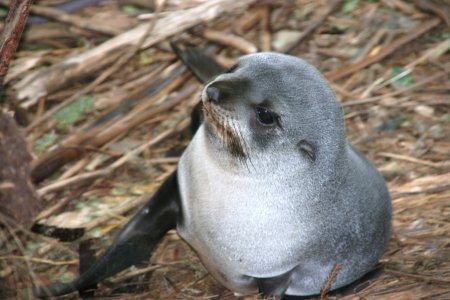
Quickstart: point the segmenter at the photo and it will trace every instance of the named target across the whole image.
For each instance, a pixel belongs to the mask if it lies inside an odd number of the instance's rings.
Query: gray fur
[[[238,157],[232,156],[225,140],[208,120],[199,129],[179,162],[178,176],[184,221],[178,224],[177,231],[195,250],[212,275],[230,289],[241,294],[257,293],[263,278],[282,279],[286,286],[282,288],[289,295],[309,295],[319,293],[335,263],[343,265],[333,285],[333,289],[349,284],[371,270],[382,255],[390,235],[391,206],[389,195],[384,181],[373,165],[347,143],[341,109],[330,86],[316,69],[302,60],[291,56],[272,53],[260,53],[242,57],[232,72],[220,75],[208,85],[226,89],[228,82],[232,88],[217,105],[208,103],[206,92],[202,93],[205,106],[211,105],[237,137],[244,153]],[[257,124],[253,110],[254,105],[268,105],[280,115],[280,126],[266,128]]]

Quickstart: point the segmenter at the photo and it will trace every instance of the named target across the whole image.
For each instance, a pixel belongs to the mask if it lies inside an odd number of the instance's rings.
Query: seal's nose
[[[213,102],[217,104],[219,102],[220,94],[220,90],[216,87],[212,86],[208,86],[206,89],[206,93],[207,99],[209,102]]]

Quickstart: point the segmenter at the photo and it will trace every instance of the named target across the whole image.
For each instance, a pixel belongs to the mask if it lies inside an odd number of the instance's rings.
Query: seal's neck
[[[254,145],[246,142],[245,151],[245,157],[237,157],[231,153],[228,145],[207,128],[207,124],[203,124],[197,132],[196,137],[204,150],[204,160],[209,164],[213,164],[224,172],[233,174],[235,176],[248,176],[265,178],[272,177],[282,180],[286,178],[295,177],[301,178],[307,176],[313,180],[316,184],[324,184],[328,181],[336,179],[341,172],[346,172],[347,160],[347,144],[345,138],[345,131],[342,127],[342,132],[337,131],[335,126],[331,132],[322,131],[323,135],[315,138],[317,149],[315,160],[301,152],[294,144],[288,144],[283,140],[276,144],[271,145],[263,151]],[[329,140],[336,141],[332,143],[328,143]],[[330,135],[337,135],[331,139]]]

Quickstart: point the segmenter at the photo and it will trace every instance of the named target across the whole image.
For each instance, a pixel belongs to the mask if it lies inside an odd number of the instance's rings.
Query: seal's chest
[[[180,160],[178,168],[178,182],[181,199],[182,215],[182,222],[177,228],[180,235],[204,258],[214,260],[214,264],[223,266],[227,269],[236,270],[243,274],[259,276],[269,276],[278,272],[284,272],[294,266],[296,258],[292,253],[301,253],[300,249],[308,242],[308,236],[312,222],[307,210],[302,208],[305,202],[303,189],[288,188],[290,184],[301,182],[292,178],[276,179],[274,174],[257,174],[245,172],[233,172],[220,163],[221,158],[207,151],[212,147],[208,143],[202,126],[197,133]]]
[[[293,266],[295,258],[291,253],[299,253],[298,247],[302,247],[304,236],[308,231],[305,227],[305,219],[296,199],[297,196],[283,188],[283,184],[273,182],[269,184],[263,180],[242,176],[223,176],[219,170],[201,164],[181,161],[179,168],[179,184],[182,201],[183,219],[183,225],[178,227],[178,232],[202,257],[214,258],[215,264],[224,265],[228,268],[236,270],[243,274],[250,274],[261,275],[278,271],[287,271],[287,267]]]

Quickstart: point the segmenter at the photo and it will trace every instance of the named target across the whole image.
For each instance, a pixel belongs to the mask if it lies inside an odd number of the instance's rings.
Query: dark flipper
[[[329,292],[328,295],[331,296],[335,296],[339,298],[344,296],[355,295],[363,290],[373,283],[379,277],[383,274],[384,270],[383,265],[379,264],[375,266],[376,267],[364,275],[364,276],[349,284]],[[281,300],[303,300],[315,298],[315,295],[303,296],[293,296],[285,295]]]
[[[384,266],[381,264],[377,264],[373,269],[360,278],[353,282],[343,287],[337,289],[328,293],[331,295],[342,296],[346,296],[356,294],[371,285],[379,277],[384,273]]]
[[[173,42],[171,42],[171,46],[174,52],[177,56],[188,68],[201,83],[205,84],[213,79],[220,74],[224,73],[226,70],[211,57],[205,53],[205,50],[193,47],[186,47],[184,50],[180,48]],[[194,134],[203,121],[202,110],[202,106],[201,102],[196,105],[192,111],[191,116],[191,124],[190,128],[193,134]]]
[[[194,47],[187,47],[183,50],[178,47],[174,42],[171,42],[171,46],[173,50],[177,56],[188,68],[201,83],[205,84],[215,78],[216,76],[225,72],[225,68],[218,64],[216,60],[209,56],[202,50],[198,48]]]
[[[66,294],[78,290],[83,290],[127,268],[127,267],[147,261],[150,256],[153,249],[166,233],[168,231],[175,228],[180,219],[180,200],[177,181],[177,172],[173,172],[166,180],[151,199],[147,202],[125,226],[113,243],[99,259],[83,274],[79,278],[68,284],[56,283],[46,286],[33,288],[34,296],[42,298]]]
[[[256,278],[257,283],[259,291],[263,293],[265,295],[274,295],[281,296],[285,293],[289,286],[291,281],[292,271],[290,271],[283,274],[275,277],[269,278]]]

